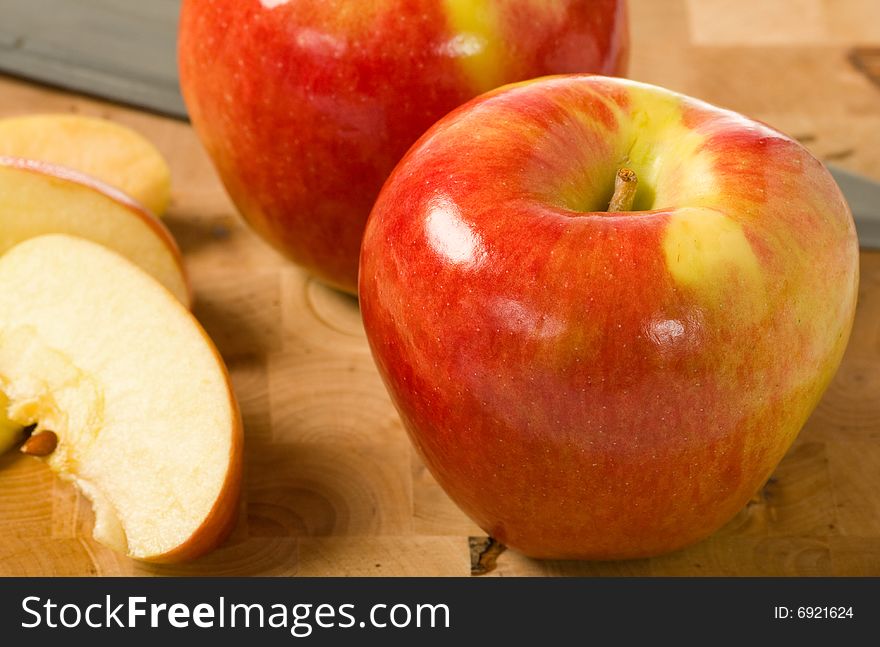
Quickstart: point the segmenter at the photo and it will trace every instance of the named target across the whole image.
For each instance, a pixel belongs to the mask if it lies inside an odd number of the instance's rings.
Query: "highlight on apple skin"
[[[383,189],[367,224],[361,260],[359,294],[365,328],[377,366],[411,437],[432,473],[455,502],[494,538],[535,558],[643,558],[675,550],[707,537],[733,517],[770,476],[818,402],[840,363],[852,325],[858,285],[858,247],[852,218],[842,195],[824,166],[791,138],[745,117],[660,88],[619,79],[573,75],[512,86],[481,96],[440,121],[408,152]],[[617,171],[632,169],[640,180],[631,209],[607,213]]]
[[[193,123],[239,211],[261,236],[324,282],[348,292],[356,292],[358,257],[365,221],[383,183],[403,154],[428,127],[449,111],[482,92],[506,83],[557,73],[590,72],[617,75],[625,73],[629,45],[626,0],[298,0],[184,0],[181,13],[178,52],[181,87]]]

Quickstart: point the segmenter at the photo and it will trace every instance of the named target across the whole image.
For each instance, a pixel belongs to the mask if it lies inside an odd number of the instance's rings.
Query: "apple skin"
[[[433,122],[465,101],[502,84],[555,73],[590,72],[619,75],[625,72],[629,41],[625,0],[383,0],[368,3],[354,0],[184,0],[180,19],[178,56],[181,86],[191,119],[237,208],[261,236],[324,282],[347,292],[356,292],[359,249],[366,219],[384,181],[404,153]]]
[[[359,293],[364,326],[379,370],[411,438],[432,473],[451,498],[492,537],[533,557],[599,559],[647,557],[678,549],[708,536],[733,517],[766,481],[795,438],[839,365],[852,326],[858,285],[858,247],[850,210],[827,170],[793,139],[743,116],[658,88],[625,80],[574,75],[510,86],[478,98],[438,122],[407,154],[384,187],[367,224],[361,258]],[[615,171],[626,164],[642,178],[633,212],[606,214]]]

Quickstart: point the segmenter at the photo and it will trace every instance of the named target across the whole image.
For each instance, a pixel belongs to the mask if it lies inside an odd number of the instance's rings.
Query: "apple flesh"
[[[105,119],[67,114],[37,114],[0,119],[0,156],[17,157],[43,161],[67,167],[89,175],[125,193],[157,215],[163,214],[169,204],[171,179],[169,166],[154,145],[134,130]]]
[[[765,125],[667,90],[626,80],[573,75],[546,79],[486,94],[441,120],[410,151],[384,187],[366,228],[360,268],[360,302],[366,331],[378,367],[412,439],[433,474],[457,504],[494,538],[536,558],[642,558],[677,549],[708,536],[736,514],[771,474],[822,395],[842,359],[853,319],[858,284],[858,247],[850,211],[827,170],[797,142]],[[617,172],[625,166],[640,179],[632,207],[608,213]]]
[[[67,233],[90,239],[121,253],[157,279],[188,307],[191,301],[189,283],[178,248],[170,232],[152,215],[119,191],[92,178],[66,168],[39,161],[0,157],[0,255],[24,240],[49,233]],[[0,393],[0,454],[12,448],[23,439],[21,426],[8,419],[6,399]]]
[[[83,237],[104,245],[123,255],[153,276],[188,307],[191,301],[190,288],[180,252],[171,234],[158,219],[125,194],[95,179],[73,170],[45,162],[16,158],[0,157],[0,255],[25,239],[49,233],[64,233]]]
[[[36,425],[33,438],[58,440],[41,451],[52,470],[73,483],[91,500],[95,513],[95,539],[136,559],[152,561],[178,561],[198,556],[216,546],[226,536],[236,520],[241,477],[242,431],[240,417],[225,367],[210,340],[187,309],[150,276],[119,255],[95,243],[65,235],[48,235],[23,241],[0,258],[0,390],[8,400],[9,419],[22,426]]]
[[[384,180],[408,148],[433,122],[468,99],[501,84],[554,73],[593,72],[618,75],[624,73],[628,48],[626,8],[624,0],[383,0],[375,3],[352,0],[210,0],[186,0],[182,7],[179,37],[179,66],[182,90],[191,118],[238,210],[265,239],[327,284],[355,293],[359,252],[365,221]]]

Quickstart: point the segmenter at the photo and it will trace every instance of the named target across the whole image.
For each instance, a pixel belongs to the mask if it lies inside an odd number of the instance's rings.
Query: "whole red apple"
[[[193,123],[218,168],[222,180],[241,213],[265,239],[328,284],[355,293],[359,251],[366,218],[385,179],[408,148],[437,119],[474,96],[502,84],[555,73],[575,72],[624,73],[628,46],[626,0],[184,0],[180,19],[179,64],[182,90]]]
[[[665,553],[704,538],[728,521],[769,477],[820,398],[841,360],[853,319],[858,279],[858,250],[852,217],[827,169],[794,140],[746,117],[657,87],[616,79],[575,75],[507,87],[474,100],[440,121],[411,149],[386,183],[367,225],[361,259],[360,298],[365,327],[378,367],[411,437],[435,477],[459,506],[493,537],[531,556],[546,558],[632,558]],[[607,212],[619,169],[630,169],[639,180],[635,195],[614,191],[618,212]]]

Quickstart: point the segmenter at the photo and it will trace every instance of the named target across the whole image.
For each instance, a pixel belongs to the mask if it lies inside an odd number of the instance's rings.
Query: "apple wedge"
[[[157,215],[163,214],[170,200],[170,170],[164,159],[154,145],[138,133],[126,127],[105,119],[67,114],[39,114],[0,119],[0,156],[23,157],[62,165],[90,175],[126,193]]]
[[[40,454],[60,477],[74,482],[91,501],[95,512],[94,537],[99,541],[138,560],[167,562],[191,559],[215,547],[235,524],[241,479],[243,438],[239,411],[222,358],[192,314],[154,279],[120,255],[88,240],[57,233],[24,241],[0,257],[0,390],[8,400],[8,416],[20,426],[37,425],[30,440],[54,437],[51,445],[28,453]]]
[[[183,303],[189,307],[191,300],[188,281],[179,250],[171,234],[158,219],[120,191],[74,170],[43,162],[18,158],[0,157],[0,254],[22,241],[42,234],[63,233],[83,237],[104,245],[121,254],[149,273],[167,288]]]

